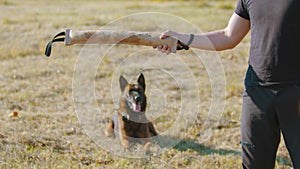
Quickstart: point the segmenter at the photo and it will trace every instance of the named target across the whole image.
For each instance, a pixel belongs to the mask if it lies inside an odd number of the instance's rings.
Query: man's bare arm
[[[226,28],[219,30],[195,35],[193,42],[189,45],[190,47],[207,50],[217,50],[217,51],[229,49],[234,48],[245,36],[248,33],[250,29],[250,21],[243,18],[234,13],[231,17]],[[184,34],[176,32],[170,31],[165,31],[167,32],[162,33],[161,38],[164,39],[170,36],[174,37],[181,41],[181,42],[185,43],[189,42],[190,34]],[[170,52],[171,47],[165,46],[161,46],[157,48],[165,53],[170,53],[171,51]]]

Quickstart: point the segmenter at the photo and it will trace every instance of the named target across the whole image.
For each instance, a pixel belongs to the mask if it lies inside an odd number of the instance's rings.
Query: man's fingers
[[[167,45],[163,45],[161,49],[161,50],[163,53],[167,53],[168,49],[168,46]]]
[[[158,47],[157,45],[157,50],[161,51],[163,47],[163,45],[159,45]]]
[[[163,45],[163,49],[162,47],[163,50],[168,50],[168,46],[167,45]]]
[[[160,35],[160,39],[165,39],[171,36],[173,36],[173,32],[168,30],[164,32]]]
[[[162,34],[160,35],[160,39],[164,40],[165,39],[169,37],[168,35]]]

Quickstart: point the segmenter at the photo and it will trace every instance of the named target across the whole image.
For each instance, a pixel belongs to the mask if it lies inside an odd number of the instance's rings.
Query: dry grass
[[[116,46],[101,60],[92,54],[95,58],[88,58],[82,62],[76,63],[84,54],[81,46],[66,47],[60,44],[55,44],[51,58],[46,58],[43,53],[46,43],[52,36],[65,28],[70,28],[79,30],[92,29],[98,29],[119,18],[140,12],[157,12],[168,13],[185,18],[203,31],[213,30],[224,27],[235,5],[235,0],[216,1],[167,1],[163,0],[143,1],[98,1],[94,0],[82,1],[77,0],[67,1],[34,1],[0,0],[0,40],[0,168],[210,168],[241,168],[241,164],[239,140],[239,131],[241,107],[241,94],[243,90],[243,78],[246,67],[249,44],[249,36],[233,50],[218,53],[225,70],[226,78],[226,106],[220,119],[206,118],[212,101],[211,85],[205,64],[192,52],[181,52],[175,57],[166,56],[146,47]],[[99,146],[103,141],[108,141],[110,146],[120,143],[103,138],[103,127],[111,116],[118,98],[119,90],[116,80],[119,74],[124,74],[128,77],[138,72],[141,68],[137,64],[148,63],[156,69],[145,71],[149,101],[149,118],[154,119],[155,126],[161,133],[171,127],[172,133],[166,133],[154,143],[153,149],[159,150],[157,155],[140,159],[135,159],[120,157],[109,151],[111,147]],[[78,94],[95,94],[96,100],[85,110],[81,105],[81,100],[76,100],[76,91],[72,90],[79,84],[73,82],[79,65],[89,68],[96,63],[100,64],[94,68],[97,72],[90,77],[84,76],[79,78],[90,80],[96,84],[94,89],[89,88]],[[163,18],[157,18],[157,23],[148,23],[147,20],[127,24],[121,29],[132,29],[142,31],[161,31],[168,27]],[[176,118],[180,112],[180,102],[194,109],[195,121],[187,127],[180,123],[174,126]],[[282,142],[279,149],[276,168],[287,168],[291,167],[287,152]],[[189,32],[192,28],[185,25],[177,24],[172,29]],[[177,145],[169,149],[168,142],[182,141]],[[208,134],[214,131],[212,136],[206,140],[201,139],[203,134]],[[194,76],[194,83],[200,87],[196,89],[190,81],[190,73]],[[168,71],[174,78],[156,68],[160,67]],[[9,117],[14,110],[19,113],[19,117]],[[86,49],[91,53],[100,49],[91,47]],[[203,53],[203,57],[217,53]],[[186,92],[182,97],[177,93]],[[179,85],[177,81],[187,82]],[[197,105],[188,105],[196,101]],[[204,128],[204,124],[209,124],[208,128]],[[95,107],[99,107],[102,111],[98,111]],[[79,112],[86,110],[86,114]],[[179,62],[180,59],[186,66]],[[199,102],[196,97],[201,97]]]

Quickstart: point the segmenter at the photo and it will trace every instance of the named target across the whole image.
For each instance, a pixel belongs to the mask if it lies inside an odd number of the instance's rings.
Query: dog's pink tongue
[[[141,105],[139,104],[133,104],[133,108],[135,112],[141,112]]]

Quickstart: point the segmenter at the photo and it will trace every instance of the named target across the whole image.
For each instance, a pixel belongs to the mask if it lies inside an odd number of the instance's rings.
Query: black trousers
[[[271,88],[256,86],[247,86],[243,96],[243,109],[241,123],[241,142],[242,148],[243,168],[254,169],[273,169],[275,165],[276,154],[280,140],[281,132],[282,132],[286,146],[289,152],[293,165],[294,169],[300,169],[300,85],[292,85],[279,88]]]

